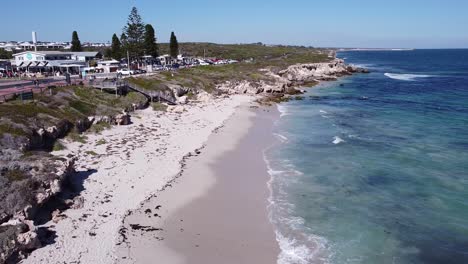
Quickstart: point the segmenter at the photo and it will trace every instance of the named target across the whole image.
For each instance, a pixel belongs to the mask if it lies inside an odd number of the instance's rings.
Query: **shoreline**
[[[220,127],[235,111],[241,105],[252,101],[255,97],[238,95],[227,98],[213,99],[208,102],[184,106],[184,111],[156,112],[150,108],[134,113],[133,124],[126,126],[118,126],[98,134],[89,134],[86,143],[75,142],[66,144],[67,149],[53,154],[65,156],[72,155],[78,157],[75,166],[78,174],[71,178],[73,186],[81,191],[79,196],[81,204],[72,209],[61,212],[54,218],[37,228],[48,230],[50,237],[50,243],[34,251],[20,263],[114,263],[116,259],[114,250],[120,239],[119,231],[124,217],[131,211],[140,207],[141,203],[162,189],[177,176],[181,169],[181,162],[188,153],[196,152],[216,129]]]
[[[254,110],[247,105],[243,105],[221,128],[211,135],[203,149],[195,156],[189,158],[180,178],[167,189],[143,204],[141,208],[129,215],[124,222],[126,241],[117,251],[121,263],[151,263],[156,259],[168,263],[191,263],[276,263],[280,252],[273,226],[269,218],[268,206],[271,193],[267,183],[271,180],[262,151],[274,143],[275,139],[272,133],[273,121],[280,117],[276,107],[258,108]]]
[[[74,142],[66,144],[67,150],[52,153],[57,156],[77,157],[75,167],[78,173],[68,179],[79,194],[72,200],[72,208],[64,211],[58,209],[53,212],[51,221],[35,226],[31,236],[38,230],[47,235],[41,247],[33,251],[22,263],[34,263],[38,261],[52,263],[72,262],[113,263],[121,256],[116,256],[115,248],[127,242],[127,230],[122,229],[123,220],[150,199],[177,181],[184,169],[185,162],[188,157],[200,154],[199,150],[213,134],[225,124],[241,105],[254,102],[255,99],[269,98],[259,104],[269,105],[284,96],[291,97],[287,92],[293,90],[295,94],[303,92],[294,88],[311,80],[315,82],[335,80],[340,77],[366,71],[365,70],[345,65],[343,60],[336,59],[328,63],[297,64],[275,74],[266,71],[274,79],[273,83],[260,82],[259,86],[249,82],[228,82],[216,88],[230,95],[215,97],[203,94],[198,102],[169,108],[168,112],[155,112],[150,109],[135,112],[132,125],[126,126],[118,126],[98,134],[88,135],[88,142]],[[262,154],[259,163],[266,167],[260,172],[269,176],[261,186],[265,187],[271,179]],[[132,230],[161,231],[159,227],[143,226],[137,223]],[[266,203],[260,207],[267,209],[269,199],[268,195],[261,200]],[[270,251],[279,251],[278,240]],[[267,225],[272,225],[268,218]]]

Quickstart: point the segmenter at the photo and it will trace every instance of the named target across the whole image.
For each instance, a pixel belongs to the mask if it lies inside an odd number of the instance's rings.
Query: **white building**
[[[87,62],[94,60],[100,59],[102,58],[102,54],[99,52],[71,52],[71,59],[78,61],[82,61]]]
[[[20,53],[14,54],[14,61],[17,69],[29,72],[50,72],[50,73],[59,71],[60,72],[71,72],[76,73],[80,72],[80,69],[86,67],[86,61],[80,61],[72,59],[72,53],[57,51],[26,51]]]
[[[163,64],[163,66],[172,64],[172,59],[170,55],[166,54],[161,56],[160,56],[157,58],[161,64],[162,66]]]
[[[96,68],[97,69],[98,69],[105,73],[109,73],[116,72],[120,67],[120,62],[116,60],[108,60],[106,61],[99,61],[97,62],[98,64]]]

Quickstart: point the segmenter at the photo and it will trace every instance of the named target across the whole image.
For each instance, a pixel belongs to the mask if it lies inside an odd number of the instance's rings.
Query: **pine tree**
[[[177,39],[177,38],[174,33],[174,32],[171,33],[170,42],[170,54],[172,58],[177,58],[177,57],[179,53],[179,45]]]
[[[113,34],[112,38],[111,51],[110,53],[113,59],[119,60],[122,58],[122,54],[121,43],[119,39],[116,34]]]
[[[71,51],[75,52],[79,52],[83,50],[82,49],[81,43],[79,39],[77,31],[73,31],[72,36],[71,47]]]
[[[122,32],[120,39],[122,47],[123,46],[127,45],[127,37],[124,32],[123,34]]]
[[[144,54],[143,46],[145,30],[145,25],[142,20],[141,16],[140,16],[136,7],[133,7],[127,21],[127,25],[124,27],[123,32],[126,36],[126,45],[129,52],[134,56],[140,56]]]
[[[155,32],[154,29],[151,24],[147,24],[145,27],[144,50],[145,48],[146,55],[149,55],[153,57],[158,57],[158,46],[156,42]]]

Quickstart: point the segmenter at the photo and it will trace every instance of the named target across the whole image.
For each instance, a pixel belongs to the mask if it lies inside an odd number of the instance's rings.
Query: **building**
[[[172,63],[172,59],[170,55],[165,54],[165,55],[160,56],[156,59],[159,60],[160,64],[164,66],[167,65],[171,65]]]
[[[105,73],[109,73],[116,72],[120,67],[120,62],[116,60],[110,60],[106,61],[98,61],[97,64],[98,64],[96,68],[97,69]]]
[[[38,73],[36,72],[46,73],[46,72],[50,73],[63,72],[79,73],[81,68],[86,67],[86,61],[80,61],[72,59],[73,54],[69,52],[53,51],[27,51],[15,54],[14,55],[14,61],[17,69],[21,71]]]
[[[89,61],[95,60],[102,59],[103,55],[99,52],[71,52],[71,59],[78,61],[91,62]]]

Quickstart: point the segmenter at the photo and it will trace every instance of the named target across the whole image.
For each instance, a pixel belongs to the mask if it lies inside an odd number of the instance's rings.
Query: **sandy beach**
[[[202,103],[186,106],[182,113],[171,112],[157,113],[150,108],[133,114],[131,125],[116,127],[95,135],[89,135],[85,143],[74,142],[66,144],[67,150],[54,153],[56,155],[76,154],[77,159],[76,163],[77,173],[73,180],[75,187],[82,190],[80,196],[83,202],[82,206],[62,212],[55,222],[51,221],[41,226],[50,230],[52,243],[33,252],[23,263],[113,263],[117,260],[116,246],[122,242],[119,233],[124,217],[132,210],[140,208],[142,202],[155,194],[178,175],[181,169],[181,160],[189,153],[193,153],[204,145],[213,131],[222,125],[236,110],[241,105],[251,102],[253,97],[240,95],[210,100],[209,103]]]
[[[125,239],[118,251],[119,263],[153,263],[157,261],[163,263],[276,263],[279,251],[272,225],[269,220],[267,210],[269,193],[268,184],[269,177],[263,157],[263,150],[275,142],[271,132],[273,121],[279,114],[276,108],[261,109],[253,109],[244,104],[224,126],[211,135],[205,147],[196,154],[187,159],[182,174],[165,190],[143,204],[141,208],[128,216],[124,224]]]

